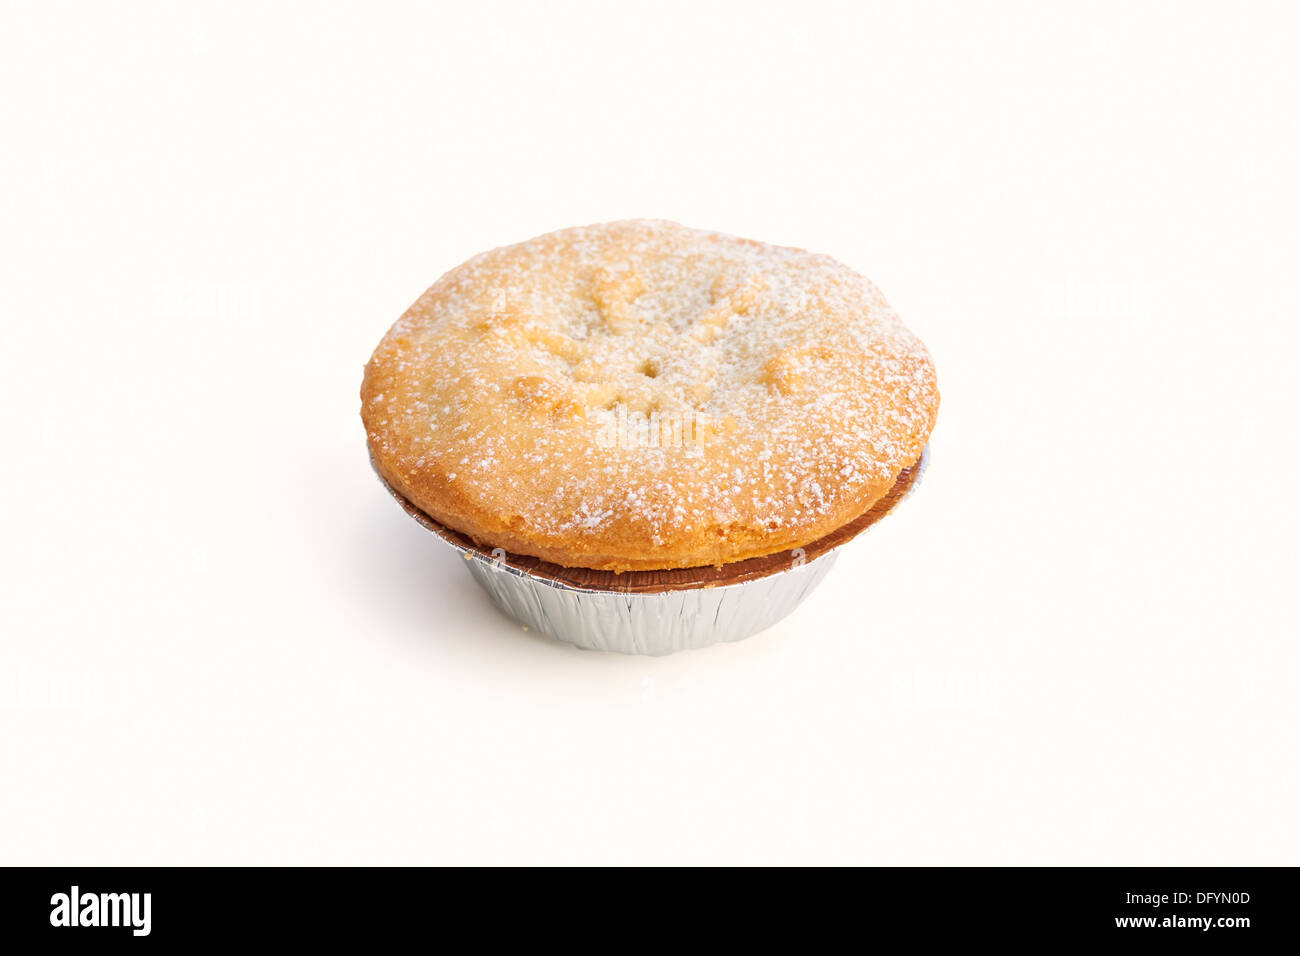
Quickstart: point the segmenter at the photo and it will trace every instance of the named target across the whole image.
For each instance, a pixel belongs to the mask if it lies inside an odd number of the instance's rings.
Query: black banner
[[[820,879],[844,880],[842,891],[819,901],[801,890],[806,875],[767,874],[761,886],[746,888],[748,874],[733,874],[721,881],[714,872],[625,873],[613,878],[584,873],[528,877],[527,885],[509,893],[487,891],[477,873],[456,877],[456,890],[447,889],[448,873],[424,869],[52,869],[3,870],[0,912],[6,939],[43,945],[78,940],[89,945],[174,943],[319,942],[334,944],[351,937],[373,945],[409,939],[410,932],[489,918],[489,930],[529,926],[546,935],[585,911],[627,920],[628,933],[658,935],[685,917],[713,922],[710,934],[800,927],[817,934],[841,924],[867,940],[899,937],[908,941],[1130,941],[1137,945],[1210,943],[1228,948],[1259,941],[1282,942],[1296,938],[1295,873],[1290,869],[879,869],[818,874]]]

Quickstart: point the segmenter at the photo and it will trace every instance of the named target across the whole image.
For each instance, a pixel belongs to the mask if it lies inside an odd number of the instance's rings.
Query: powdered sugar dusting
[[[566,230],[477,256],[442,278],[393,326],[371,361],[366,417],[371,446],[401,473],[451,485],[458,498],[506,520],[513,531],[543,543],[590,538],[592,548],[641,540],[648,549],[692,536],[706,540],[770,536],[796,541],[800,529],[849,512],[918,457],[932,426],[938,395],[930,357],[870,282],[827,256],[751,242],[655,220],[635,220]],[[627,432],[649,440],[608,441]]]

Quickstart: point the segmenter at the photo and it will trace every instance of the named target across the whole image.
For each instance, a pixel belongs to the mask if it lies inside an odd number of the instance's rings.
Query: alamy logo
[[[74,885],[69,893],[56,893],[51,898],[50,924],[56,927],[131,927],[134,936],[148,936],[151,928],[151,893],[96,893],[81,894],[78,886]]]

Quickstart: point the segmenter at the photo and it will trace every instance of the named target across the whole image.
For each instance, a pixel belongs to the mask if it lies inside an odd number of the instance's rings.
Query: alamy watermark
[[[151,929],[151,893],[83,893],[77,885],[73,885],[68,893],[56,893],[50,899],[51,910],[48,922],[55,927],[130,927],[133,936],[149,936]]]
[[[1067,281],[1044,285],[1042,292],[1043,309],[1046,314],[1069,319],[1128,319],[1143,323],[1152,318],[1155,305],[1155,293],[1153,287],[1144,283],[1088,281]]]
[[[598,415],[596,419],[596,443],[600,448],[681,449],[687,457],[702,457],[705,423],[694,410],[668,411],[652,409],[647,412],[632,411],[627,405],[620,403]]]

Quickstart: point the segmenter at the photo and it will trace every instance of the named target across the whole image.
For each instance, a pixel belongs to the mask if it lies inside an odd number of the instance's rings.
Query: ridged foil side
[[[744,639],[770,627],[792,612],[830,570],[836,556],[834,551],[812,561],[754,581],[717,587],[644,594],[580,590],[530,575],[502,563],[473,556],[466,562],[472,575],[505,614],[543,634],[588,649],[647,655],[661,655]]]
[[[513,566],[500,548],[490,553],[435,523],[404,498],[380,476],[380,480],[399,504],[414,519],[463,556],[471,574],[503,613],[539,633],[588,649],[656,656],[744,639],[770,627],[791,613],[828,573],[843,542],[806,561],[792,552],[789,568],[738,583],[634,593],[578,587]],[[889,513],[916,491],[930,458],[928,445],[915,465],[908,486],[886,508]]]

